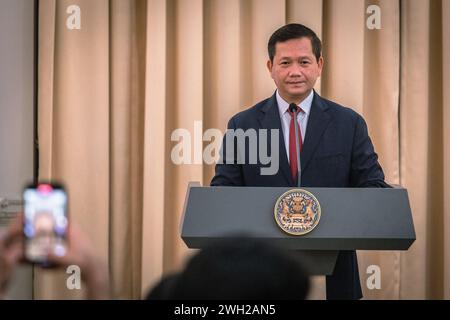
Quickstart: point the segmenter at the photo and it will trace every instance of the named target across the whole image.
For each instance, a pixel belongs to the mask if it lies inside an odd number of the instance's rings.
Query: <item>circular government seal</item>
[[[303,189],[293,189],[286,192],[279,197],[275,205],[274,212],[275,219],[279,227],[284,231],[292,235],[303,235],[313,230],[319,223],[321,212],[320,204],[313,194]]]

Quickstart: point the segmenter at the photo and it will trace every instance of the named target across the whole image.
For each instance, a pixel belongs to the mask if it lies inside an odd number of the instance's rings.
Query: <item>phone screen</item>
[[[55,185],[47,184],[39,184],[25,188],[23,195],[24,201],[24,224],[25,246],[25,258],[32,262],[45,264],[47,255],[50,253],[61,256],[65,254],[67,249],[67,228],[68,224],[67,213],[67,195],[63,188]]]

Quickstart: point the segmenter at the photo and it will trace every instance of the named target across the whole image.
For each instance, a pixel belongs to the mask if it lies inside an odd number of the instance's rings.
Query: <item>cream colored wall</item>
[[[0,198],[15,199],[21,199],[21,191],[25,184],[33,180],[33,138],[34,122],[33,118],[34,94],[34,1],[26,0],[1,0],[0,5],[0,149]],[[7,298],[32,299],[32,272],[30,266],[21,266],[17,271],[11,285]],[[5,209],[15,211],[20,210],[19,206]],[[2,224],[0,220],[0,228]]]

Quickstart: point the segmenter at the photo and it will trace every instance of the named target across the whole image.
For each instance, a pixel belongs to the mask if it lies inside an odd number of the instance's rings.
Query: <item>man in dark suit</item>
[[[273,149],[269,138],[266,145],[268,150],[278,150],[278,154],[271,154],[271,157],[278,156],[280,169],[273,175],[261,174],[261,168],[265,167],[260,159],[255,163],[249,163],[248,154],[251,150],[246,142],[244,149],[238,149],[233,144],[233,150],[227,150],[227,135],[225,135],[222,147],[221,160],[216,166],[215,175],[211,182],[211,186],[283,186],[296,187],[298,179],[297,154],[296,143],[300,150],[301,187],[390,187],[384,181],[384,175],[368,133],[366,124],[363,118],[352,110],[320,97],[313,89],[317,79],[321,75],[323,60],[320,40],[312,30],[300,24],[289,24],[275,31],[268,43],[269,58],[267,67],[277,87],[273,96],[232,117],[228,124],[228,130],[257,130],[266,129],[279,132],[278,149]],[[327,277],[326,281],[327,299],[360,299],[362,295],[358,269],[356,251],[340,251],[333,275]],[[295,117],[300,130],[295,134]],[[258,135],[257,146],[261,146],[261,139]],[[232,154],[231,162],[228,155]]]

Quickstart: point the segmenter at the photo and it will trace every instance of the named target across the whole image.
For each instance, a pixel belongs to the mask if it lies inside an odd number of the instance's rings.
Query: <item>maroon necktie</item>
[[[291,116],[290,128],[289,135],[289,152],[290,166],[291,174],[293,178],[294,181],[297,181],[297,177],[298,169],[296,149],[295,134],[295,126],[294,122],[296,117],[302,110],[297,106],[297,107],[296,111],[292,112],[292,111],[288,109],[288,111]],[[300,125],[298,125],[299,146],[300,152],[302,149],[302,136],[300,128]]]

